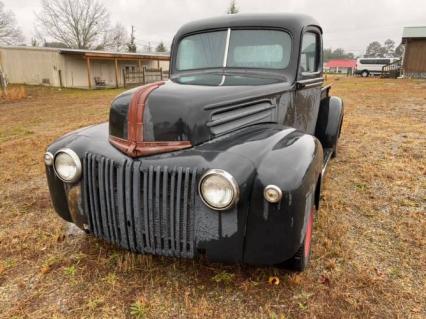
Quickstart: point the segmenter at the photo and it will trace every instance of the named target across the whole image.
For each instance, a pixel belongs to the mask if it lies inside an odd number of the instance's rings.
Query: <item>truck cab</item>
[[[196,21],[182,26],[174,38],[171,51],[170,79],[138,87],[120,94],[112,103],[108,122],[71,133],[51,144],[45,155],[47,177],[54,207],[61,217],[76,224],[87,232],[119,246],[139,253],[194,258],[202,256],[212,261],[284,266],[301,272],[308,264],[315,213],[318,209],[322,182],[330,159],[337,154],[337,144],[343,120],[343,100],[329,95],[330,86],[324,86],[322,66],[322,29],[312,17],[294,14],[264,14],[242,15],[238,14]]]

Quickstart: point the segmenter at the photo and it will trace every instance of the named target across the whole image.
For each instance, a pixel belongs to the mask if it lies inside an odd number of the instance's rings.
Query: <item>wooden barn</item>
[[[405,44],[405,51],[404,55],[402,69],[403,67],[403,74],[405,77],[416,78],[426,78],[426,26],[419,27],[404,27],[403,32],[402,43]]]

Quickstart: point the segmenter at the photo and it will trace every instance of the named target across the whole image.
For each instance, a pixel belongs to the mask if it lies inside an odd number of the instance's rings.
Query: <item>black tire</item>
[[[278,266],[286,269],[297,272],[302,272],[308,267],[310,258],[311,250],[311,245],[313,225],[315,212],[315,207],[312,207],[311,214],[309,217],[308,228],[306,232],[305,237],[302,244],[298,250],[293,257],[287,260]]]
[[[367,70],[363,70],[361,73],[361,76],[364,77],[368,77],[369,76],[369,72]]]

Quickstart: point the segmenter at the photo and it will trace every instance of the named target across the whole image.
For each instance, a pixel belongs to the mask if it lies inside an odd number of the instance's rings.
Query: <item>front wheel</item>
[[[362,77],[368,77],[369,76],[369,72],[367,70],[363,70],[365,71],[361,71],[363,72],[361,73]]]
[[[294,271],[301,272],[305,270],[309,263],[311,251],[311,246],[312,234],[315,212],[315,207],[312,207],[308,220],[306,232],[304,240],[302,244],[294,256],[282,264],[282,267]]]

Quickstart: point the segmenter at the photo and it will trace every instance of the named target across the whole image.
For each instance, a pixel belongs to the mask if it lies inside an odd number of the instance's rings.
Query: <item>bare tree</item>
[[[56,41],[60,42],[71,48],[90,49],[103,44],[105,33],[109,28],[110,23],[109,14],[105,7],[100,1],[96,0],[42,0],[42,9],[40,13],[36,14],[37,21],[42,33],[50,37]]]
[[[235,0],[232,0],[228,9],[227,14],[237,14],[239,12],[239,8],[237,7],[236,2]]]
[[[391,39],[387,39],[384,43],[384,47],[386,52],[384,53],[388,56],[394,56],[395,48],[395,42]]]
[[[383,53],[381,44],[377,41],[372,41],[368,46],[366,50],[365,57],[383,57]]]
[[[19,27],[17,26],[15,17],[13,11],[4,11],[4,4],[0,1],[0,44],[10,45],[22,43],[24,39],[21,31]]]
[[[366,50],[365,57],[399,57],[403,54],[403,49],[400,44],[396,49],[395,46],[395,42],[391,39],[387,39],[384,43],[383,47],[378,41],[374,41],[369,44]]]
[[[153,49],[150,41],[147,41],[149,42],[145,45],[144,46],[146,52],[152,52]]]
[[[95,49],[102,50],[111,50],[119,52],[125,50],[127,46],[128,39],[126,30],[122,24],[118,23],[116,23],[116,25],[112,28],[106,32],[104,34],[102,43]]]

